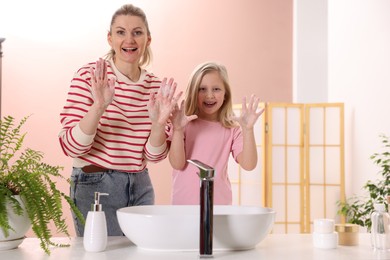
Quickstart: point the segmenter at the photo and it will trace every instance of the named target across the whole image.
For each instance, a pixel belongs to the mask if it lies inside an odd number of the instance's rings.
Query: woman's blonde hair
[[[223,82],[225,88],[225,92],[224,101],[220,109],[218,117],[218,121],[225,127],[230,128],[237,126],[236,122],[234,120],[234,116],[232,102],[232,96],[231,89],[228,78],[228,74],[226,69],[224,65],[213,62],[206,62],[197,66],[192,73],[190,79],[188,83],[186,92],[185,97],[185,112],[186,116],[196,114],[198,113],[198,97],[199,87],[203,78],[206,74],[214,71],[218,72]]]
[[[146,15],[142,9],[131,4],[126,4],[122,6],[113,14],[111,21],[109,34],[110,33],[111,35],[112,31],[112,26],[115,22],[115,21],[118,16],[127,15],[140,17],[144,23],[146,27],[148,36],[152,36],[151,35],[147,20]],[[144,67],[148,66],[151,62],[152,58],[152,52],[150,46],[147,46],[147,47],[143,55],[140,60],[140,67]],[[114,58],[115,54],[115,52],[112,48],[106,56],[107,59]]]

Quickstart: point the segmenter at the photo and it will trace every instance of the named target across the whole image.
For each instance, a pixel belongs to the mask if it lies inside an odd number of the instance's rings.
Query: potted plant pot
[[[7,250],[15,248],[19,246],[23,242],[25,235],[31,227],[31,222],[27,215],[26,210],[24,204],[19,195],[14,195],[15,199],[19,202],[23,210],[21,216],[14,212],[11,204],[6,202],[6,209],[8,214],[8,218],[9,224],[12,228],[7,234],[2,230],[0,228],[0,250]]]

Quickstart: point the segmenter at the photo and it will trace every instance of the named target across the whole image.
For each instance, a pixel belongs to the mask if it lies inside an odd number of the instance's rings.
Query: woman
[[[73,158],[73,169],[71,177],[71,196],[85,218],[94,200],[94,192],[109,193],[100,200],[106,215],[109,236],[122,235],[116,216],[117,209],[129,206],[154,204],[154,192],[147,168],[147,162],[158,162],[166,158],[168,151],[165,129],[167,121],[181,93],[174,97],[176,86],[173,79],[165,79],[161,80],[143,68],[151,62],[151,53],[150,49],[151,37],[145,13],[139,8],[129,4],[123,6],[114,13],[107,37],[111,50],[107,57],[81,67],[73,77],[64,108],[60,116],[62,127],[59,136],[61,146],[65,154]],[[74,218],[77,236],[83,236],[84,226],[78,219]]]

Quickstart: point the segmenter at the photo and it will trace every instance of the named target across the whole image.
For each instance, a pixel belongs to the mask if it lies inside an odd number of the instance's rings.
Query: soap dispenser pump
[[[105,195],[110,195],[107,193],[94,192],[94,204],[91,205],[91,209],[87,215],[85,227],[84,232],[83,242],[85,250],[91,252],[97,252],[104,251],[106,247],[107,243],[107,226],[105,214],[102,210],[102,206],[100,203],[100,196]]]

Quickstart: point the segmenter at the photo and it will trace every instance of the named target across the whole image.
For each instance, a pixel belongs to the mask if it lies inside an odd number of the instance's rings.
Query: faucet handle
[[[200,178],[205,179],[203,178],[207,178],[209,179],[214,177],[214,168],[213,168],[209,166],[204,163],[200,162],[199,160],[193,159],[189,159],[186,161],[198,167],[200,171],[199,176]]]

